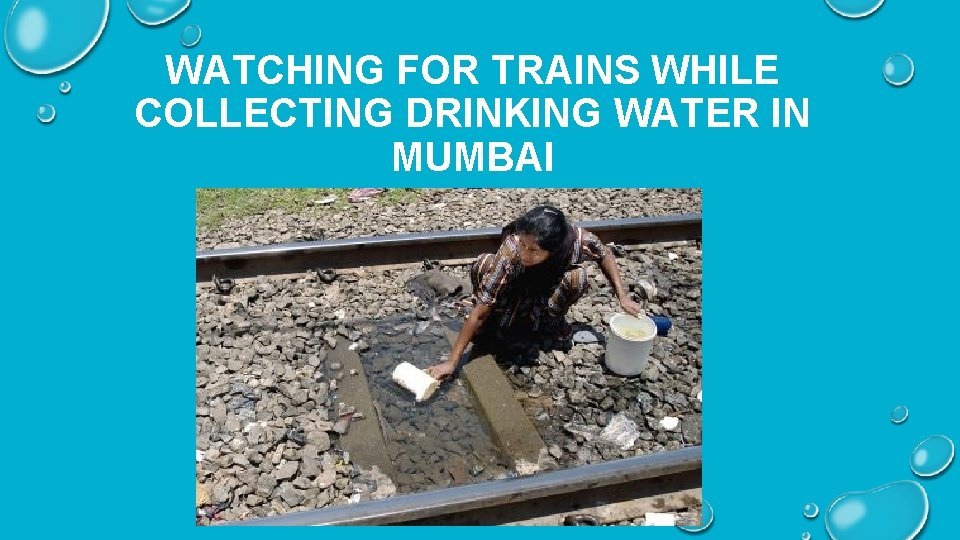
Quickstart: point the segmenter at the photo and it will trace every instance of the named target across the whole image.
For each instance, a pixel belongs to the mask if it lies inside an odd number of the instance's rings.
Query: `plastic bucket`
[[[632,376],[640,374],[647,364],[657,330],[655,322],[647,316],[638,318],[625,314],[615,314],[610,321],[610,335],[607,341],[605,364],[612,372],[624,376]]]

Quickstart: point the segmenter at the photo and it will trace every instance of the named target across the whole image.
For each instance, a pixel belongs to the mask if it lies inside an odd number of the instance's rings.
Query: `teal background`
[[[957,441],[956,384],[954,259],[956,183],[957,72],[953,45],[958,9],[954,3],[890,1],[865,20],[843,20],[821,2],[647,2],[530,6],[504,1],[457,7],[444,3],[357,5],[304,2],[196,2],[180,17],[158,28],[137,24],[122,2],[113,2],[106,31],[87,58],[58,75],[32,76],[0,61],[4,213],[0,213],[6,249],[2,271],[8,320],[3,347],[6,475],[5,505],[14,524],[56,533],[95,528],[104,534],[201,534],[193,526],[194,410],[194,189],[199,186],[576,187],[702,187],[704,195],[704,344],[706,391],[704,494],[717,513],[708,538],[827,536],[821,520],[830,502],[843,493],[911,478],[909,454],[925,436],[942,433]],[[600,127],[559,130],[408,130],[396,124],[388,129],[144,129],[135,122],[134,107],[140,98],[301,95],[387,97],[397,106],[407,95],[596,97],[602,104],[617,96],[785,96],[810,98],[811,122],[809,129],[619,129],[609,105]],[[644,83],[625,87],[499,87],[480,70],[482,87],[396,87],[389,78],[374,87],[170,87],[162,55],[192,52],[207,54],[376,54],[388,62],[399,54],[474,54],[482,64],[491,53],[578,54],[778,54],[778,87],[657,87],[642,62]],[[554,140],[555,173],[392,173],[393,140]],[[932,508],[922,539],[954,538],[948,514],[960,500],[960,483],[955,465],[934,480],[923,480]],[[884,83],[881,64],[894,52],[906,52],[917,63],[914,81],[900,89]],[[201,25],[204,38],[194,50],[179,46],[179,31],[188,24]],[[57,120],[42,126],[34,117],[42,102],[57,106]],[[901,403],[911,410],[906,424],[892,425],[889,411]],[[801,506],[810,501],[822,507],[817,521],[803,519]],[[649,537],[680,538],[681,530],[644,529]],[[636,535],[635,529],[603,530],[606,536]],[[69,79],[74,91],[63,97],[56,86]]]

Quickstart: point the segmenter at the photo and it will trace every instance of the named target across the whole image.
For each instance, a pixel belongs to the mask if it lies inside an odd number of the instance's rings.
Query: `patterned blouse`
[[[478,303],[492,305],[496,302],[498,294],[514,279],[522,273],[523,267],[520,261],[520,251],[518,235],[514,234],[506,238],[495,255],[487,255],[494,258],[492,268],[482,276],[476,298]],[[608,249],[593,233],[574,225],[575,239],[568,270],[580,267],[586,261],[598,262],[608,253]]]

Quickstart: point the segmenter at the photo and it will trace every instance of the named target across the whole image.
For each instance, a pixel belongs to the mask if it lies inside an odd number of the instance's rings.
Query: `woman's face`
[[[549,256],[549,252],[541,248],[537,243],[535,236],[528,234],[519,234],[520,259],[521,264],[526,267],[537,265],[545,261]]]

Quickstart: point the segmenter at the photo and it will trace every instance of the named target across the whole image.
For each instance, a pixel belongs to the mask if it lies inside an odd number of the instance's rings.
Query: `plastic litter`
[[[381,193],[386,191],[386,189],[374,188],[361,188],[359,189],[354,189],[348,196],[348,200],[352,203],[356,203],[365,201]]]
[[[215,275],[212,275],[212,280],[217,291],[222,294],[228,294],[232,291],[235,286],[235,282],[231,279],[227,278],[219,278]]]
[[[670,416],[665,416],[658,424],[663,428],[667,430],[672,430],[676,429],[680,422],[679,418]]]
[[[572,338],[575,343],[594,343],[599,341],[597,337],[592,332],[584,330],[580,330],[573,334]]]
[[[668,526],[672,527],[676,525],[676,515],[671,513],[646,513],[644,517],[644,526]]]

